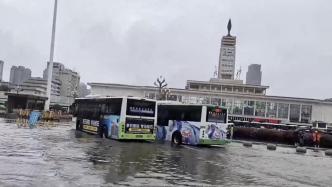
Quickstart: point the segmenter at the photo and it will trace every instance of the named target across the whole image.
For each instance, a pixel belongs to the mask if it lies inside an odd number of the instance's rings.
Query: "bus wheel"
[[[102,137],[103,139],[104,133],[104,126],[103,125],[98,127],[98,131],[97,132],[99,133],[97,133],[101,139]]]
[[[177,145],[181,145],[182,143],[182,136],[180,132],[178,131],[177,131],[173,133],[172,138],[172,143]]]
[[[76,120],[76,130],[81,130],[80,127],[80,121],[78,120]]]
[[[108,127],[106,126],[103,128],[104,132],[104,137],[107,138],[109,137],[108,131]]]

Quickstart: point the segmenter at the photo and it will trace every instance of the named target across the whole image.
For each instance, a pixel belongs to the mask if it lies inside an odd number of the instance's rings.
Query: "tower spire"
[[[229,19],[227,26],[228,32],[228,36],[232,36],[230,34],[231,27],[232,29],[231,19]]]

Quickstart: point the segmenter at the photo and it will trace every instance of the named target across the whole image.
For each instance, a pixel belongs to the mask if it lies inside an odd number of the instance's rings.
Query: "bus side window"
[[[200,106],[177,106],[179,107],[175,108],[171,111],[171,115],[173,120],[185,121],[189,121],[200,122],[201,120],[201,113],[202,107]]]
[[[186,117],[185,119],[185,114],[182,110],[182,112],[179,111],[180,115],[180,119],[181,121],[185,121]]]
[[[101,109],[100,106],[98,104],[94,104],[92,108],[93,118],[97,119],[101,116],[100,115],[101,111],[100,113]]]
[[[100,109],[101,107],[101,113],[103,114],[107,113],[107,106],[104,102],[104,104],[101,104]]]
[[[121,111],[121,109],[122,99],[121,99],[115,98],[117,99],[112,99],[107,105],[107,114],[112,115],[120,115]]]
[[[201,118],[202,106],[188,106],[182,111],[185,112],[184,119],[184,121],[189,121],[200,122],[201,120]]]
[[[164,106],[159,106],[158,111],[157,124],[160,126],[168,126],[168,122],[170,118],[168,110],[163,107]]]
[[[79,111],[79,105],[80,104],[76,103],[74,105],[74,111],[73,109],[74,115],[78,115],[79,113],[78,109]]]

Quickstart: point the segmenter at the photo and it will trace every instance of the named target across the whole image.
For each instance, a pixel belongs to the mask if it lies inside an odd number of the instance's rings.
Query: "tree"
[[[158,89],[158,93],[157,100],[163,100],[167,99],[167,97],[170,91],[169,90],[168,88],[167,90],[167,85],[166,81],[164,77],[160,76],[154,83],[154,84]]]
[[[78,97],[84,97],[90,94],[90,88],[89,90],[86,84],[81,82],[79,86],[78,93]]]
[[[77,92],[73,92],[73,96],[72,94],[73,98],[77,98],[79,95],[78,96]]]
[[[6,92],[10,91],[10,89],[8,85],[0,85],[0,91],[6,91]]]
[[[56,104],[52,106],[52,109],[56,111],[62,111],[63,109],[63,107],[61,106],[62,105]]]

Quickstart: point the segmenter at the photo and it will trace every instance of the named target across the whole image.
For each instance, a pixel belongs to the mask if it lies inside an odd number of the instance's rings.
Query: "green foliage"
[[[57,104],[56,104],[52,106],[51,105],[51,109],[56,110],[56,111],[63,110],[63,107],[61,105]]]

